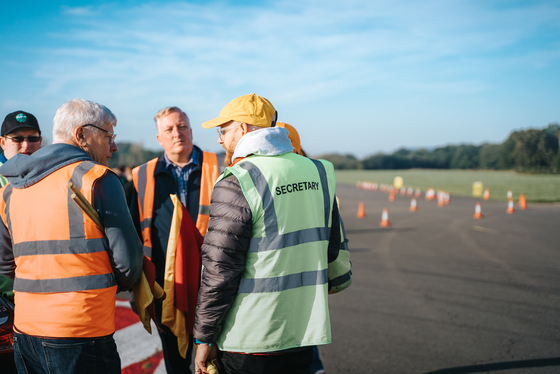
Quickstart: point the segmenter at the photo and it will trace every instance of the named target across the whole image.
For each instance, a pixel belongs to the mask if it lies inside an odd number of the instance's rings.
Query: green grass
[[[507,200],[507,191],[511,190],[516,201],[520,193],[524,193],[529,202],[555,202],[560,201],[560,174],[521,174],[511,171],[461,170],[411,169],[413,170],[336,170],[336,178],[338,183],[349,183],[354,184],[359,181],[365,181],[392,184],[395,176],[401,176],[406,187],[420,188],[424,191],[431,187],[448,191],[451,195],[472,196],[472,184],[476,181],[483,181],[483,188],[490,189],[490,198],[494,200]]]

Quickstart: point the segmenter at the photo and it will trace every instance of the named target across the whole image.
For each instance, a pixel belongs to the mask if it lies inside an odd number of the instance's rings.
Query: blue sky
[[[199,124],[218,115],[220,109],[233,98],[253,92],[269,99],[279,112],[279,119],[295,126],[300,133],[304,150],[313,155],[330,152],[351,153],[361,158],[380,151],[389,152],[401,147],[432,147],[447,144],[501,142],[515,129],[545,126],[560,119],[560,3],[556,1],[376,1],[282,0],[278,1],[145,2],[139,1],[75,1],[65,2],[39,1],[3,3],[0,19],[0,116],[21,109],[36,114],[46,137],[51,138],[52,120],[58,107],[74,96],[100,102],[110,108],[118,118],[117,140],[140,142],[147,148],[158,149],[152,116],[163,107],[176,104],[189,114],[196,144],[209,151],[220,151],[215,130],[203,130]]]

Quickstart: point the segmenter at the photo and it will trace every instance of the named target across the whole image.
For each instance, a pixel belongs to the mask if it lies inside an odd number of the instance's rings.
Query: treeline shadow
[[[530,368],[553,366],[560,366],[560,357],[555,357],[553,358],[549,358],[513,361],[492,363],[458,367],[441,369],[424,373],[425,374],[457,374],[480,373],[513,369]]]

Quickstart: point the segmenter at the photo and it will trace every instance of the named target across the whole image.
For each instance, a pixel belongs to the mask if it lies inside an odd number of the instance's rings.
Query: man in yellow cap
[[[202,249],[203,271],[193,334],[199,345],[195,361],[196,372],[206,372],[204,362],[217,356],[222,373],[245,373],[250,368],[252,373],[309,373],[313,355],[312,345],[330,344],[331,338],[327,296],[330,288],[328,264],[337,258],[341,241],[338,209],[334,196],[335,189],[334,168],[328,161],[311,159],[295,154],[287,130],[276,126],[277,111],[268,100],[252,93],[235,99],[225,106],[218,117],[202,124],[204,128],[218,127],[218,141],[226,151],[226,170],[216,183],[212,194],[209,225]]]

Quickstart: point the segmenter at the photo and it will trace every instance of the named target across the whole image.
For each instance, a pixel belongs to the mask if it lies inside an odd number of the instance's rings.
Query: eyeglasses
[[[217,130],[218,136],[219,134],[219,139],[223,139],[222,138],[226,132],[239,126],[243,123],[241,122],[236,122],[238,123],[233,123],[233,124],[224,128],[222,128],[218,127]]]
[[[25,140],[28,140],[28,142],[33,143],[35,143],[41,141],[41,136],[17,136],[11,137],[5,136],[5,138],[9,139],[16,143],[21,143]]]
[[[83,127],[91,126],[96,128],[102,131],[111,135],[110,141],[114,143],[115,139],[117,135],[118,134],[113,133],[95,125],[91,124],[87,124],[82,126]]]

